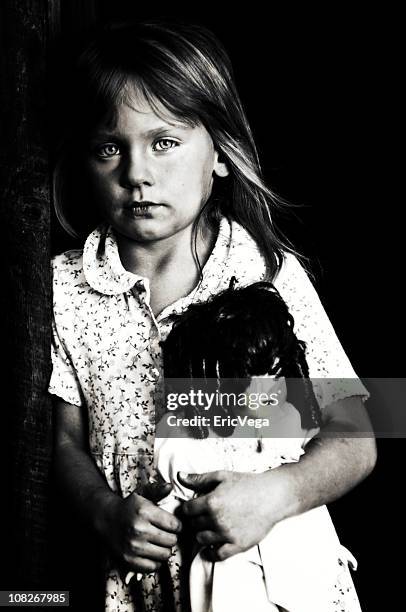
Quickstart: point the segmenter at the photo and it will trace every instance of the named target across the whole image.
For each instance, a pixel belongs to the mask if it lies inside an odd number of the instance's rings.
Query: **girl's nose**
[[[127,188],[132,188],[144,185],[152,185],[154,181],[152,174],[149,160],[147,160],[146,155],[141,153],[135,154],[135,153],[128,156],[124,163],[121,178],[123,186]]]

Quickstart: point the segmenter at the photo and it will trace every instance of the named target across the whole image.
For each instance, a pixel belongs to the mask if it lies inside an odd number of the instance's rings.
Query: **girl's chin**
[[[125,228],[121,227],[116,229],[116,233],[128,240],[140,243],[149,243],[166,240],[178,239],[182,229],[178,229],[168,230],[166,225],[163,227],[159,224],[147,219],[148,220],[137,221],[129,226],[128,224]]]
[[[141,216],[120,216],[120,218],[112,218],[108,221],[117,235],[129,240],[145,243],[156,241],[169,240],[179,240],[183,236],[189,240],[193,229],[194,219],[186,218],[180,218],[170,215],[164,217],[160,215],[145,215]]]

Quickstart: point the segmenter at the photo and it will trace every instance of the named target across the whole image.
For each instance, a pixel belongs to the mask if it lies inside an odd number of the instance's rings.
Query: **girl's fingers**
[[[209,530],[204,530],[206,531],[201,531],[196,535],[196,539],[198,543],[204,546],[216,545],[220,544],[224,544],[224,538],[220,535],[214,532]]]
[[[151,524],[145,536],[148,541],[153,544],[163,547],[170,548],[174,546],[177,542],[177,537],[174,533],[170,533],[166,531],[160,529]]]
[[[213,549],[212,553],[213,557],[213,560],[221,561],[241,552],[242,552],[242,549],[235,545],[230,543],[226,543]]]
[[[127,562],[132,559],[139,558],[145,559],[150,561],[161,562],[167,561],[171,554],[171,549],[169,548],[156,545],[149,542],[140,542],[136,541],[131,543],[131,552],[124,557]]]
[[[150,483],[145,485],[142,492],[143,497],[156,504],[170,493],[173,487],[172,487],[171,483]]]
[[[233,544],[227,543],[222,544],[215,544],[207,545],[202,549],[201,554],[204,559],[214,562],[218,561],[222,561],[234,555],[242,552],[242,549]]]
[[[204,514],[191,519],[190,518],[189,524],[195,533],[210,530],[214,532],[218,530],[216,525],[212,518],[208,514]]]
[[[220,484],[227,476],[227,472],[220,470],[217,471],[197,474],[182,472],[178,472],[177,475],[179,482],[183,485],[199,493],[207,493],[213,491],[219,483]]]
[[[182,513],[189,517],[197,516],[202,514],[206,514],[210,509],[208,501],[209,495],[204,495],[193,499],[189,501],[184,502],[182,506]]]
[[[148,508],[148,512],[145,518],[154,526],[161,530],[171,533],[179,533],[182,527],[182,523],[174,516],[170,513],[165,510],[160,508],[157,506],[153,506],[152,508]]]

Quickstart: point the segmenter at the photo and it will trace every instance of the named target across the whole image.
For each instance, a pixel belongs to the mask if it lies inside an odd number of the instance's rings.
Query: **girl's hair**
[[[116,119],[115,110],[118,104],[130,100],[135,90],[145,98],[156,113],[163,116],[162,108],[192,126],[200,123],[207,129],[219,154],[228,166],[230,177],[214,180],[213,192],[195,225],[195,231],[201,219],[216,226],[220,217],[225,216],[240,223],[256,241],[267,262],[270,279],[274,277],[283,262],[283,251],[296,252],[275,226],[273,213],[286,205],[264,183],[253,137],[235,85],[231,63],[225,49],[213,34],[200,25],[162,22],[145,22],[109,25],[94,34],[79,55],[71,79],[65,79],[61,120],[62,132],[56,151],[54,198],[57,216],[62,226],[74,237],[83,237],[101,221],[79,166],[83,155],[83,143],[93,128],[103,122],[114,124]]]
[[[210,386],[212,392],[224,388],[224,381],[229,391],[242,392],[248,387],[251,377],[267,375],[286,378],[288,399],[300,411],[302,427],[309,429],[320,425],[320,412],[310,379],[305,354],[305,343],[297,339],[293,330],[294,320],[281,296],[272,284],[261,282],[239,289],[230,288],[205,303],[192,304],[183,314],[175,318],[174,326],[163,345],[164,373],[169,392],[173,391],[171,385],[190,383],[193,388],[193,380],[206,387]],[[194,437],[207,437],[208,429],[199,425],[190,429]],[[226,426],[214,430],[224,436],[232,433],[234,428]],[[188,416],[200,415],[199,409],[189,404],[186,409]],[[227,407],[215,407],[225,416],[229,412]],[[208,412],[212,417],[217,412]]]

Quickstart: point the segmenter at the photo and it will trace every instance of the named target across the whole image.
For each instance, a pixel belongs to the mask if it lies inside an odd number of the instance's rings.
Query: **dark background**
[[[146,10],[138,1],[118,1],[78,2],[60,3],[60,27],[66,46],[90,23],[111,18],[180,17],[205,24],[223,41],[233,60],[237,83],[259,148],[264,174],[275,191],[297,206],[293,217],[282,222],[286,233],[311,260],[319,294],[356,371],[366,382],[373,377],[401,377],[404,369],[400,289],[404,275],[400,268],[403,233],[400,196],[395,184],[400,164],[394,147],[400,117],[397,16],[379,9],[364,11],[342,6],[294,8],[286,3],[265,8],[249,3],[243,8],[233,4],[207,2],[191,5],[155,3]],[[404,439],[378,439],[378,462],[374,473],[356,489],[330,507],[340,537],[358,559],[359,569],[354,578],[364,610],[368,612],[398,606],[403,599],[401,553],[405,545],[401,491]],[[71,244],[53,226],[53,252],[67,248]],[[372,416],[385,409],[385,398],[379,393],[368,403]]]

